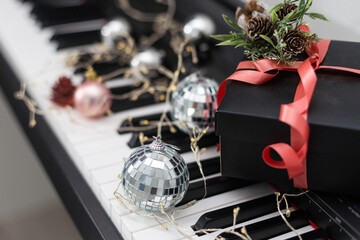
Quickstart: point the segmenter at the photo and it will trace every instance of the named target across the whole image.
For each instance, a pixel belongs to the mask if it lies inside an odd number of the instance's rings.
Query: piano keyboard
[[[55,108],[49,100],[51,85],[62,75],[73,75],[73,70],[65,67],[65,57],[74,50],[94,48],[94,43],[99,41],[99,30],[106,22],[106,17],[101,11],[91,6],[74,6],[50,10],[32,1],[1,0],[0,5],[0,47],[3,54],[20,81],[27,83],[27,92],[46,113],[44,117],[77,167],[110,218],[125,240],[156,239],[187,239],[169,224],[167,231],[151,218],[141,217],[123,208],[114,197],[113,193],[118,183],[117,177],[123,166],[123,159],[140,143],[132,141],[137,137],[133,133],[116,131],[121,124],[126,125],[127,116],[147,119],[162,112],[165,104],[152,102],[148,99],[138,102],[114,101],[113,114],[96,120],[83,119],[76,111]],[[232,209],[236,206],[241,206],[236,229],[246,226],[253,239],[292,239],[297,236],[284,224],[277,211],[274,190],[270,185],[226,178],[219,175],[219,154],[216,150],[215,142],[210,137],[206,144],[207,150],[202,156],[205,173],[208,178],[208,196],[196,205],[179,212],[176,216],[176,221],[187,230],[186,233],[194,239],[213,239],[221,236],[227,239],[236,239],[236,237],[216,232],[209,235],[195,234],[194,230],[219,227],[227,229],[232,228]],[[186,146],[185,141],[182,155],[190,168],[191,183],[187,194],[180,205],[203,196],[202,180],[194,160],[193,154]],[[303,237],[303,239],[327,239],[325,232],[312,226],[303,212],[291,208],[293,215],[289,220]],[[114,91],[131,85],[131,79],[113,79],[105,84]],[[185,136],[177,135],[172,140],[175,145]]]

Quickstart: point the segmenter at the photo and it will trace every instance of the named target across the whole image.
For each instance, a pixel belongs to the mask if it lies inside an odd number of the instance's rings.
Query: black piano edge
[[[71,216],[81,235],[85,239],[123,239],[117,229],[76,167],[42,116],[36,116],[37,124],[34,128],[29,128],[28,122],[29,118],[29,111],[23,102],[14,98],[14,93],[20,89],[20,83],[15,74],[6,61],[2,53],[0,51],[0,86],[4,93],[15,114],[17,119],[36,152],[41,162],[67,210]]]

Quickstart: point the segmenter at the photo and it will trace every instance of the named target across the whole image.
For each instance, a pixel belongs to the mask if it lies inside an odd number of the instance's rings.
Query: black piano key
[[[319,228],[319,229],[314,230],[303,234],[301,234],[302,239],[305,240],[326,240],[330,239],[327,233],[324,229]],[[297,240],[299,239],[298,236],[294,236],[296,237],[289,238],[286,240]]]
[[[357,203],[353,205],[353,206],[356,211],[360,212],[360,202]]]
[[[175,133],[171,133],[169,129],[167,128],[163,128],[162,133],[162,140],[167,143],[170,144],[177,146],[180,150],[177,152],[182,153],[183,153],[191,151],[190,144],[190,140],[189,136],[179,131],[179,130]],[[202,148],[216,145],[218,142],[218,137],[214,134],[208,134],[210,135],[203,136],[201,140],[200,140],[198,144],[199,148]],[[135,148],[140,146],[139,135],[141,133],[135,132],[132,135],[131,139],[129,140],[128,145],[131,148]],[[143,132],[145,136],[155,136],[157,133],[157,129],[153,129],[155,130],[143,131]]]
[[[205,176],[208,176],[212,174],[220,173],[220,158],[218,157],[210,159],[200,161],[202,166],[203,170]],[[192,163],[187,164],[190,175],[190,180],[192,180],[197,179],[202,177],[198,166],[196,162],[192,162]]]
[[[190,146],[190,139],[188,135],[184,133],[179,130],[175,133],[171,133],[168,126],[163,126],[162,131],[162,139],[167,143],[175,145],[180,148],[179,152],[182,153],[191,151]],[[123,121],[120,127],[119,134],[124,134],[130,132],[127,130],[121,130],[121,127],[127,127],[131,126],[136,127],[142,126],[143,127],[145,126],[140,123],[144,120],[152,121],[156,121],[160,119],[161,114],[154,114],[131,119],[131,124],[128,119]],[[214,134],[204,135],[198,144],[200,148],[212,146],[216,145],[218,143],[218,139]],[[140,146],[139,136],[139,132],[134,132],[131,138],[128,143],[129,148],[135,148]],[[152,130],[143,131],[144,135],[150,137],[157,135],[157,129],[150,129]],[[167,114],[167,118],[171,119],[170,114]]]
[[[110,73],[123,67],[125,66],[119,66],[121,65],[117,62],[115,61],[113,62],[106,62],[96,63],[92,65],[93,69],[95,70],[98,75],[102,75]]]
[[[129,120],[124,120],[121,124],[120,128],[118,131],[119,134],[123,134],[128,133],[130,132],[127,130],[122,130],[121,127],[126,127],[135,126],[139,127],[144,125],[141,125],[141,121],[145,120],[152,121],[156,121],[160,119],[161,117],[161,113],[158,114],[155,114],[144,116],[133,118],[131,120],[131,124]]]
[[[73,6],[81,6],[91,1],[83,0],[60,0],[62,1],[56,0],[36,0],[37,3],[42,5],[51,7],[56,8],[66,7]],[[27,1],[29,0],[24,0]]]
[[[272,193],[272,195],[267,196],[246,202],[219,209],[203,214],[192,228],[195,231],[202,229],[217,228],[225,228],[230,227],[233,223],[233,209],[240,206],[240,210],[236,222],[239,223],[243,222],[263,216],[277,211],[275,197]],[[197,233],[198,237],[204,234],[202,233]]]
[[[121,67],[125,67],[119,65],[117,57],[111,61],[101,62],[94,63],[92,66],[93,68],[97,73],[99,75],[107,74],[108,73],[116,70],[120,68]],[[87,53],[79,56],[78,64],[85,63],[90,62],[92,58],[92,54]],[[80,68],[76,68],[74,71],[75,74],[80,74],[84,73],[87,69],[82,67]]]
[[[246,229],[250,237],[254,240],[259,240],[272,238],[286,233],[291,231],[282,218],[279,216],[275,217],[255,223],[246,226]],[[304,212],[300,210],[291,213],[291,217],[287,218],[288,222],[296,229],[309,225],[309,223],[306,218]],[[233,234],[227,233],[222,233],[217,237],[222,237],[227,240],[241,239]],[[237,232],[241,232],[241,227],[236,229]]]
[[[137,100],[136,101],[130,100],[132,99],[117,100],[113,100],[113,102],[111,107],[111,111],[115,113],[118,112],[134,108],[146,106],[151,105],[156,103],[156,102],[153,95],[149,93],[142,94],[144,95],[139,96]],[[112,94],[117,94],[119,95],[123,93],[127,93],[128,92],[135,88],[134,86],[125,86],[127,87],[116,88],[111,89]]]
[[[167,143],[170,144],[174,145],[180,148],[178,152],[182,153],[191,151],[190,144],[190,139],[188,135],[183,133],[179,130],[175,133],[171,133],[168,127],[163,127],[162,132],[162,140]],[[218,142],[218,137],[214,134],[210,134],[202,137],[202,138],[198,143],[199,148],[202,148],[216,145]],[[131,138],[128,143],[129,148],[135,148],[140,146],[139,135],[141,133],[135,132],[134,132]],[[157,134],[157,129],[147,131],[143,131],[144,135],[149,137],[158,135]]]
[[[216,177],[214,178],[208,179],[206,183],[207,185],[207,193],[206,197],[210,197],[216,195],[229,191],[239,188],[254,184],[254,182],[238,179],[229,178],[225,177]],[[193,200],[199,200],[203,198],[204,194],[204,185],[203,181],[199,181],[190,184],[185,196],[182,200],[177,206],[180,206],[185,204]]]
[[[170,132],[169,126],[164,126],[162,129],[162,139],[166,142],[177,146],[180,148],[179,152],[182,153],[191,151],[190,146],[190,140],[188,135],[184,133],[179,130],[175,133]],[[218,141],[218,139],[214,134],[204,135],[198,144],[200,148],[216,145]],[[131,122],[132,126],[144,126],[140,124],[142,120],[155,121],[160,119],[161,114],[153,114],[155,115],[150,115],[132,119]],[[135,148],[140,146],[139,136],[139,132],[134,132],[131,138],[128,143],[129,148]],[[157,135],[157,129],[150,129],[152,130],[143,131],[144,135],[149,137]],[[125,120],[121,125],[123,127],[130,126],[129,120]],[[129,131],[124,130],[120,130],[119,133],[122,134]],[[168,116],[170,118],[169,113]]]
[[[92,5],[88,6],[77,6],[58,8],[54,8],[46,6],[40,5],[35,5],[31,12],[32,14],[36,16],[37,20],[40,22],[42,27],[47,27],[56,25],[65,24],[76,22],[92,20],[106,17],[104,14],[98,7]]]
[[[104,75],[112,72],[121,68],[125,67],[125,65],[120,65],[120,63],[116,61],[113,61],[109,62],[98,62],[93,64],[92,67],[97,74],[98,75]],[[91,60],[91,56],[87,55],[83,55],[85,56],[81,56],[81,58],[79,61],[79,63],[83,63],[87,62]],[[87,68],[86,68],[80,67],[82,68],[77,68],[74,70],[74,74],[82,74],[87,71]],[[113,79],[114,78],[109,78],[111,79],[106,79],[106,81],[109,81]],[[116,78],[118,77],[113,77]]]
[[[101,40],[100,34],[98,30],[94,30],[96,31],[81,32],[77,33],[61,34],[56,34],[52,36],[50,40],[58,43],[58,49],[62,49],[72,47],[90,44],[98,42],[102,41]]]

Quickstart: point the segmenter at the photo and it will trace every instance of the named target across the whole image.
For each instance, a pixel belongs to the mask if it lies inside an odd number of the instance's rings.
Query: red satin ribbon
[[[297,87],[293,103],[281,105],[279,120],[290,126],[290,138],[291,144],[281,143],[271,144],[264,149],[262,156],[266,164],[274,168],[283,169],[287,169],[289,179],[293,179],[294,187],[304,188],[308,188],[307,179],[306,155],[308,150],[309,130],[309,125],[307,121],[308,115],[308,110],[317,81],[317,77],[315,71],[319,69],[333,69],[360,74],[360,70],[348,68],[332,66],[320,66],[327,53],[331,40],[323,40],[317,43],[312,42],[306,51],[309,56],[305,61],[297,61],[294,66],[290,66],[283,64],[279,64],[275,61],[267,59],[261,59],[256,62],[250,61],[243,61],[238,64],[237,71],[221,83],[218,90],[217,101],[219,105],[225,93],[227,82],[230,80],[245,82],[250,84],[259,85],[265,83],[273,78],[281,71],[291,71],[298,72],[300,77],[300,81]],[[282,160],[276,161],[270,157],[270,148],[278,153]],[[302,26],[300,30],[309,31],[306,26]],[[274,73],[267,73],[273,70],[277,71]]]

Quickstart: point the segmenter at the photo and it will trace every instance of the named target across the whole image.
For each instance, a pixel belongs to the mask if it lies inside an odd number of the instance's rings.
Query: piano
[[[113,194],[118,182],[117,176],[121,171],[123,164],[122,158],[130,153],[138,145],[136,133],[116,131],[119,126],[126,123],[127,116],[131,116],[134,120],[156,118],[162,111],[164,104],[155,102],[146,96],[140,102],[115,101],[112,108],[113,114],[97,120],[86,120],[72,110],[56,111],[49,100],[51,85],[62,75],[74,75],[73,69],[66,68],[65,58],[75,50],[90,49],[100,40],[99,31],[106,22],[118,15],[129,18],[110,0],[67,1],[23,0],[0,0],[0,84],[20,123],[32,144],[58,193],[84,239],[121,239],[130,240],[153,239],[186,239],[169,224],[167,231],[151,218],[143,218],[125,209],[118,203]],[[176,217],[177,222],[189,231],[192,239],[204,240],[219,238],[219,231],[208,235],[196,234],[192,231],[204,228],[232,228],[233,207],[241,206],[236,227],[238,229],[245,225],[252,239],[297,239],[297,235],[285,225],[276,208],[275,187],[265,183],[256,183],[220,176],[219,154],[216,150],[216,142],[210,140],[204,142],[207,150],[202,157],[202,162],[208,181],[208,195],[195,206],[180,212]],[[292,216],[288,219],[303,239],[360,239],[360,201],[346,196],[339,196],[310,191],[300,197],[289,199],[292,203]],[[239,2],[231,0],[214,0],[200,1],[182,0],[177,2],[176,19],[181,22],[185,20],[194,13],[202,12],[213,18],[219,31],[224,32],[227,28],[221,17],[221,12],[231,16]],[[193,68],[205,71],[207,75],[220,81],[232,72],[242,55],[240,49],[235,52],[229,48],[212,48],[204,63]],[[202,180],[190,150],[185,147],[181,153],[189,167],[191,179],[189,190],[181,204],[202,197],[203,191]],[[47,113],[43,116],[37,116],[37,124],[35,128],[28,128],[28,110],[24,103],[14,98],[14,92],[18,91],[22,82],[27,82],[26,93]],[[152,1],[133,0],[134,6],[149,11],[161,10],[161,6]],[[123,91],[127,86],[122,79],[115,78],[105,82],[113,92]],[[130,19],[135,35],[149,32],[149,24],[136,22]],[[175,135],[172,139],[175,143],[184,136]],[[97,66],[99,71],[110,71],[105,66]],[[237,239],[226,234],[220,236],[226,239]]]

